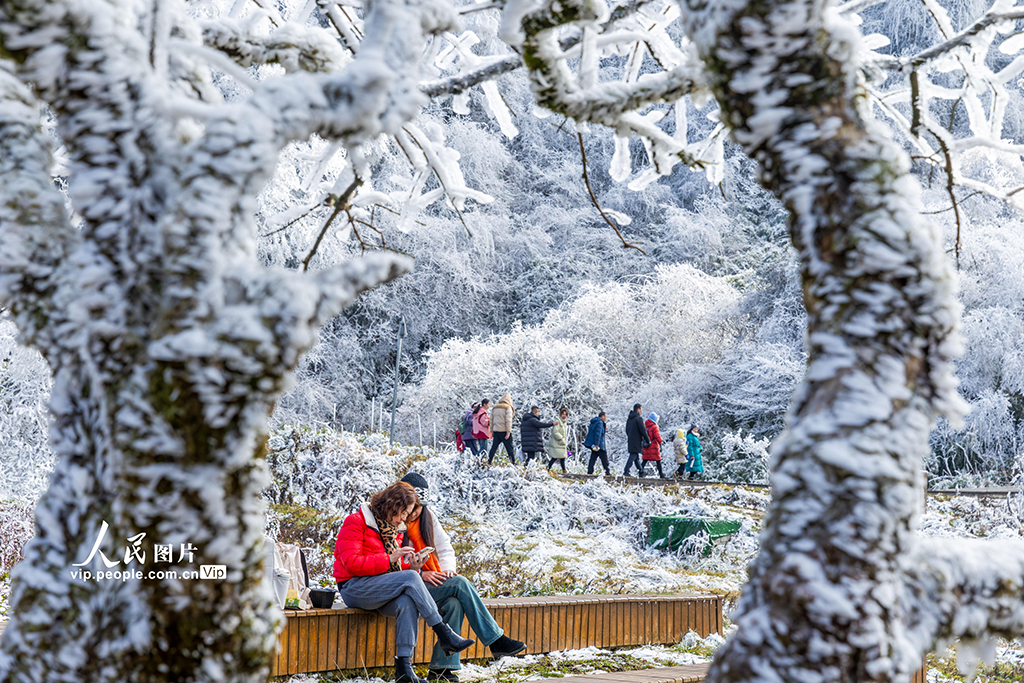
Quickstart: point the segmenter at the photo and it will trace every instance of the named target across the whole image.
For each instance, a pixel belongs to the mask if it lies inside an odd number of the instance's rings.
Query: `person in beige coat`
[[[548,471],[557,461],[560,465],[563,473],[567,473],[565,462],[567,454],[567,440],[568,434],[567,423],[567,419],[569,412],[567,408],[563,406],[559,409],[559,413],[552,429],[547,447],[547,454],[550,459],[547,467]]]
[[[684,477],[688,460],[688,453],[686,437],[686,430],[679,428],[672,438],[675,460],[677,464],[677,470],[674,477]]]
[[[490,424],[493,436],[493,440],[488,457],[488,465],[491,465],[499,445],[504,445],[508,457],[512,465],[516,464],[512,439],[512,424],[515,411],[512,405],[510,393],[506,392],[491,411]]]

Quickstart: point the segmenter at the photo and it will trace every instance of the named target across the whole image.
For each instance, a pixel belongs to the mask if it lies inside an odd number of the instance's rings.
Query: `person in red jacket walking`
[[[418,638],[418,620],[421,616],[437,635],[438,643],[447,655],[453,654],[469,648],[476,640],[463,638],[444,623],[419,573],[426,558],[417,559],[413,548],[402,545],[403,538],[398,529],[420,503],[414,488],[405,482],[398,482],[373,495],[368,503],[346,518],[338,535],[335,547],[334,577],[346,606],[375,611],[397,619],[395,646],[395,683],[426,683],[414,673],[411,660]]]
[[[639,476],[644,478],[644,465],[648,462],[653,461],[656,465],[659,477],[662,479],[668,478],[664,475],[662,468],[660,452],[660,447],[664,442],[662,438],[657,424],[659,417],[656,413],[652,412],[644,424],[651,443],[642,450],[642,460],[639,465]]]

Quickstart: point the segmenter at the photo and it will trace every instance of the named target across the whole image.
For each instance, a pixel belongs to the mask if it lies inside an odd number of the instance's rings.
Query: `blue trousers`
[[[396,657],[412,657],[416,645],[419,627],[418,619],[421,615],[429,626],[436,626],[443,620],[418,571],[405,570],[370,576],[356,576],[338,585],[345,606],[378,612],[384,615],[396,618]]]
[[[468,619],[471,628],[481,642],[488,647],[504,634],[482,602],[477,591],[471,582],[464,577],[456,575],[448,578],[441,586],[426,585],[428,592],[435,602],[442,619],[457,633],[461,631],[463,619]],[[440,646],[435,644],[428,669],[437,670],[445,669],[454,670],[461,669],[460,654],[446,655]]]

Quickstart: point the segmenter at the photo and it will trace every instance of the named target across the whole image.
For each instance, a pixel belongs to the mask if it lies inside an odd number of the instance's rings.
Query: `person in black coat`
[[[629,455],[623,475],[628,476],[632,466],[635,462],[638,473],[642,473],[641,462],[641,453],[646,445],[650,443],[642,414],[642,404],[635,404],[632,411],[626,421],[625,430],[627,438],[627,448]]]
[[[546,423],[541,421],[539,417],[539,407],[532,406],[529,413],[522,418],[521,425],[521,441],[524,460],[524,465],[528,466],[531,459],[544,450],[544,442],[541,433],[542,429],[553,427],[553,422]]]

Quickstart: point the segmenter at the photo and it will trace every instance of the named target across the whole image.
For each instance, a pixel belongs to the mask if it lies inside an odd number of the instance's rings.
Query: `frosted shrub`
[[[408,421],[418,414],[423,421],[431,420],[454,427],[472,402],[487,397],[494,403],[506,391],[511,392],[514,404],[521,413],[533,403],[543,407],[548,416],[564,403],[575,415],[595,409],[605,392],[608,380],[598,351],[581,341],[562,339],[551,335],[547,329],[516,324],[508,334],[497,334],[478,340],[450,339],[438,350],[428,354],[426,374],[420,384],[411,390],[403,413]]]
[[[952,429],[947,421],[941,421],[931,437],[932,449],[928,459],[928,471],[939,480],[963,486],[993,484],[1007,484],[1010,479],[1024,424],[1015,415],[1020,399],[1001,391],[984,390],[970,402],[971,408],[961,429]]]
[[[709,534],[705,532],[701,531],[683,540],[676,552],[681,555],[696,557],[702,555],[706,547],[711,541]]]
[[[705,459],[705,471],[707,478],[720,481],[757,483],[762,484],[769,484],[770,472],[770,455],[768,449],[770,442],[767,438],[758,439],[752,434],[743,435],[742,430],[735,432],[727,432],[720,438],[721,452],[716,457]]]
[[[22,346],[16,339],[17,330],[6,312],[0,314],[0,498],[36,499],[46,487],[55,460],[48,443],[49,412],[47,407],[52,381],[49,367],[37,351]]]
[[[716,395],[716,413],[721,419],[724,426],[746,429],[759,438],[774,438],[784,428],[784,416],[797,386],[803,378],[806,366],[806,355],[801,349],[785,344],[760,340],[740,343],[729,350],[724,359],[711,371],[721,380]]]
[[[267,459],[273,483],[263,494],[273,503],[313,507],[321,511],[339,515],[349,514],[374,493],[404,476],[415,456],[411,451],[387,448],[387,438],[380,435],[362,438],[350,433],[341,433],[325,428],[315,430],[303,427],[283,427],[269,436]]]
[[[660,413],[662,430],[674,430],[696,421],[708,428],[719,419],[711,411],[718,393],[730,390],[712,370],[742,324],[736,304],[741,294],[725,278],[709,276],[688,265],[658,266],[652,275],[640,277],[629,283],[587,284],[580,295],[551,313],[538,325],[515,324],[509,333],[471,340],[450,339],[439,350],[427,353],[425,375],[409,396],[402,414],[406,420],[436,421],[454,428],[468,404],[485,396],[493,400],[509,390],[520,415],[533,403],[543,407],[543,416],[550,416],[559,405],[569,406],[577,442],[582,439],[587,421],[601,409],[607,410],[609,449],[613,462],[625,458],[622,424],[634,402]],[[786,391],[795,372],[790,370],[785,383],[766,373],[763,383]],[[781,416],[786,401],[768,401]],[[781,419],[775,415],[766,422],[776,425]]]
[[[22,559],[22,553],[24,546],[33,535],[32,516],[34,505],[25,502],[9,501],[0,501],[0,578],[6,579],[8,574],[13,566]]]
[[[1015,488],[1007,495],[1007,504],[1006,508],[1009,516],[1016,523],[1016,528],[1020,529],[1024,523],[1024,454],[1020,454],[1016,459],[1014,464],[1013,477],[1010,484]]]
[[[971,407],[962,428],[955,429],[941,419],[931,437],[931,452],[926,463],[933,485],[945,487],[1008,483],[1024,437],[1024,305],[1024,245],[1019,238],[1020,218],[1009,219],[988,203],[980,203],[972,212],[972,220],[964,226],[961,284],[961,299],[965,307],[962,326],[967,350],[957,363],[960,391]]]
[[[689,265],[658,265],[650,276],[637,277],[632,284],[614,283],[587,287],[581,295],[562,308],[551,312],[543,325],[556,337],[583,341],[594,348],[602,349],[602,358],[610,373],[618,377],[641,378],[671,373],[683,364],[707,364],[720,356],[722,347],[734,334],[736,305],[740,294],[723,278],[710,276]]]
[[[349,427],[358,430],[367,427],[368,403],[363,394],[363,385],[367,380],[362,371],[363,351],[353,330],[333,323],[320,331],[320,341],[305,357],[297,370],[295,388],[281,398],[272,416],[272,425],[279,426],[286,424],[329,425],[334,428]]]
[[[8,616],[8,599],[11,585],[10,572],[14,565],[23,559],[23,550],[26,543],[31,539],[33,534],[32,511],[34,506],[28,503],[13,501],[0,501],[0,619]]]

